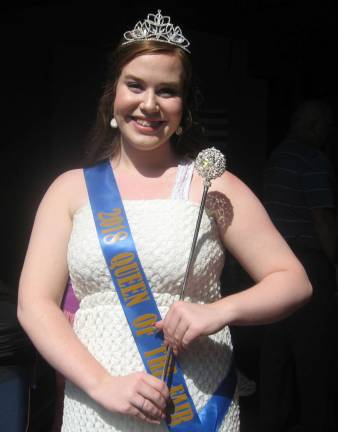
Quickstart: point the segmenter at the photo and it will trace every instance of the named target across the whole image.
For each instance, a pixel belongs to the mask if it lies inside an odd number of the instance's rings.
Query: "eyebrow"
[[[180,84],[176,82],[163,82],[158,84],[160,86],[168,86],[178,88],[180,87]],[[126,81],[128,79],[132,79],[139,82],[144,83],[144,81],[142,79],[130,74],[129,74],[125,76]]]

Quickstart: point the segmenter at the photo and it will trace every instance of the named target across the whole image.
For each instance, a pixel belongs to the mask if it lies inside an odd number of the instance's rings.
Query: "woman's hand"
[[[164,335],[165,344],[172,347],[175,355],[187,348],[190,343],[198,337],[204,335],[209,335],[217,332],[226,325],[225,313],[220,311],[216,303],[206,304],[196,304],[183,301],[178,301],[172,305],[164,319],[155,323],[156,328],[163,331]]]
[[[165,383],[152,375],[142,372],[138,372],[123,376],[115,376],[107,375],[100,383],[91,396],[101,405],[108,410],[130,415],[150,423],[158,424],[166,417],[165,412],[167,403],[169,396],[169,391]]]

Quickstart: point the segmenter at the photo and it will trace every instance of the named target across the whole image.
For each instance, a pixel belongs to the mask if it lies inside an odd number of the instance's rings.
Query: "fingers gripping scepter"
[[[204,179],[203,183],[204,187],[194,234],[188,262],[180,293],[179,300],[183,300],[184,298],[187,282],[193,259],[197,241],[198,234],[203,213],[208,190],[211,185],[211,180],[221,176],[226,171],[226,163],[224,155],[218,150],[213,147],[204,150],[199,153],[195,161],[195,167],[200,176]],[[162,374],[161,380],[167,382],[169,377],[171,369],[171,365],[173,357],[173,350],[171,346],[167,348],[165,362]]]

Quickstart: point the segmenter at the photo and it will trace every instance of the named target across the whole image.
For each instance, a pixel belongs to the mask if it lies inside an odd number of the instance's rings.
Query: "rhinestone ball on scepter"
[[[220,151],[213,147],[200,151],[195,161],[195,167],[200,176],[210,185],[211,180],[221,176],[225,172],[226,168],[226,160],[224,155]]]

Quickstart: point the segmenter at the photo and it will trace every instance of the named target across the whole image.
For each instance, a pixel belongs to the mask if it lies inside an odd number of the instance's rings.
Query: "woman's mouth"
[[[164,123],[163,121],[154,120],[150,119],[142,119],[134,117],[131,117],[132,121],[133,121],[135,126],[140,130],[143,130],[149,132],[157,131]]]

